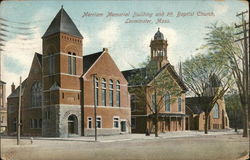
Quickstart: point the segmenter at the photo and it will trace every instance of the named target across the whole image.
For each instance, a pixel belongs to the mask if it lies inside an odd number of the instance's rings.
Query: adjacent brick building
[[[43,36],[43,55],[35,53],[30,71],[27,79],[22,82],[22,90],[21,129],[22,135],[33,136],[66,137],[70,135],[93,135],[95,120],[93,113],[95,100],[97,104],[97,117],[96,122],[98,130],[98,134],[111,134],[126,133],[130,132],[130,118],[129,95],[127,87],[127,82],[109,54],[108,49],[104,49],[100,52],[84,56],[82,51],[83,37],[71,19],[62,7],[55,17]],[[12,92],[8,98],[8,134],[16,134],[16,124],[17,116],[18,98],[20,87],[16,89],[13,84]]]
[[[166,94],[162,100],[158,100],[162,97],[157,96],[156,100],[160,102],[161,108],[158,113],[158,120],[159,132],[176,131],[185,130],[185,93],[187,90],[187,88],[183,82],[174,69],[174,67],[169,63],[167,55],[167,48],[168,44],[166,39],[164,39],[164,35],[158,30],[155,34],[153,39],[150,44],[151,50],[151,62],[156,63],[157,69],[153,78],[151,79],[157,79],[159,75],[163,74],[167,74],[173,84],[173,87],[179,90],[179,96],[174,96],[166,93]],[[131,96],[131,125],[133,133],[144,133],[147,131],[154,132],[154,127],[153,123],[154,119],[154,111],[150,109],[149,105],[153,106],[153,98],[148,98],[154,96],[154,89],[150,86],[151,81],[148,81],[148,83],[142,84],[134,84],[135,73],[142,72],[144,78],[148,78],[147,75],[147,68],[140,68],[126,71],[123,71],[124,76],[125,76],[129,83],[129,89]],[[137,95],[133,91],[134,88],[142,86],[142,85],[147,86],[145,89],[145,93],[146,97],[149,97],[144,100],[152,104],[147,105],[146,103],[141,100],[137,100],[139,96]]]
[[[187,129],[194,130],[204,130],[205,124],[205,112],[201,109],[203,104],[197,104],[199,101],[197,97],[189,97],[187,98],[186,99],[186,113],[188,116],[188,124]],[[229,119],[227,115],[224,98],[217,100],[217,102],[214,106],[212,110],[209,115],[208,120],[208,128],[209,130],[218,129],[225,129],[229,128]]]

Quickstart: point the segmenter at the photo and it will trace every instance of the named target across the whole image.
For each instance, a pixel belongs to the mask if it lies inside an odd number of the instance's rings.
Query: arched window
[[[217,103],[216,103],[213,108],[213,118],[219,118],[219,108]]]
[[[106,81],[103,77],[102,82],[102,106],[106,106]]]
[[[95,79],[95,103],[97,107],[98,105],[98,81],[99,81],[97,77]]]
[[[113,100],[113,80],[109,80],[109,105],[112,106],[114,105]]]
[[[168,93],[164,96],[165,110],[166,112],[170,112],[170,95]]]
[[[74,75],[76,75],[76,54],[74,53],[68,52],[68,73]]]
[[[32,97],[31,101],[32,103],[32,107],[41,107],[42,101],[42,91],[41,82],[38,81],[36,82],[32,85],[32,88],[31,92],[32,96],[30,97]]]
[[[116,84],[116,105],[119,106],[120,106],[120,83],[117,79]]]

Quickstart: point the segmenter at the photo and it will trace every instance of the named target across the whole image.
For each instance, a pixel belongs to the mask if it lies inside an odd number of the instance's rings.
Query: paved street
[[[195,160],[212,160],[216,159],[223,160],[234,160],[246,155],[249,149],[248,139],[241,136],[231,131],[223,132],[210,132],[209,135],[204,135],[203,132],[196,132],[187,131],[183,132],[174,132],[163,134],[161,134],[159,138],[154,138],[153,135],[147,137],[141,134],[99,137],[99,142],[92,142],[93,137],[78,137],[67,139],[55,139],[35,138],[32,146],[29,139],[22,139],[20,146],[16,146],[16,140],[14,139],[4,138],[2,143],[3,153],[6,160],[26,160],[28,159],[33,160],[69,160],[73,159],[80,160],[88,160],[92,159],[99,160],[164,160],[180,160],[184,159]]]

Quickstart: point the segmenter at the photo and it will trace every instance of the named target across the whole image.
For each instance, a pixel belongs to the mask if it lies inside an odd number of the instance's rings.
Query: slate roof
[[[198,99],[200,98],[198,97],[186,97],[185,101],[186,105],[186,107],[187,105],[189,109],[195,114],[199,114],[203,112],[204,112],[201,107],[202,103],[201,105]]]
[[[126,80],[131,84],[132,82],[131,81],[134,75],[135,76],[137,73],[141,73],[145,78],[146,76],[146,68],[139,68],[135,69],[122,71],[122,73]]]
[[[9,98],[19,97],[19,93],[20,87],[19,85],[8,97]],[[21,97],[23,95],[25,86],[26,86],[27,78],[22,82],[22,90]]]
[[[42,37],[43,38],[51,35],[57,33],[61,32],[64,33],[78,37],[83,38],[83,37],[72,20],[63,8],[60,9],[60,10],[52,21],[45,33]]]
[[[157,29],[159,30],[155,33],[154,38],[154,40],[164,40],[164,36],[163,33],[160,32],[160,28]]]
[[[89,55],[83,56],[83,73],[85,74],[89,69],[95,62],[100,56],[103,52],[103,51],[95,53]]]
[[[160,69],[155,75],[154,77],[155,77],[162,71],[166,68],[167,68],[169,72],[177,82],[182,88],[184,91],[188,91],[188,89],[182,80],[178,75],[174,69],[171,65],[172,64],[168,63]],[[130,70],[122,71],[122,73],[128,82],[131,83],[131,80],[136,73],[141,72],[146,78],[146,68],[137,68],[139,69],[134,69]],[[149,83],[152,79],[151,79],[147,82]]]

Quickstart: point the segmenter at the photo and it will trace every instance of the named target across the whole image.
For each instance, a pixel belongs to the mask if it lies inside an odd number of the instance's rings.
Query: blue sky
[[[123,70],[130,69],[131,65],[136,66],[145,60],[150,52],[149,44],[159,26],[161,31],[168,40],[168,56],[171,64],[176,65],[180,60],[183,61],[192,55],[196,54],[196,49],[204,43],[203,39],[207,31],[205,27],[215,22],[229,24],[240,21],[235,15],[239,12],[244,11],[248,9],[248,4],[244,1],[236,1],[231,0],[225,1],[200,1],[196,0],[170,1],[98,1],[10,1],[5,1],[0,4],[0,17],[10,21],[1,21],[9,26],[5,28],[10,32],[5,32],[6,36],[5,46],[1,48],[5,50],[2,52],[3,60],[2,66],[3,74],[2,79],[7,82],[7,95],[10,89],[9,89],[12,82],[18,83],[18,76],[26,78],[29,72],[30,66],[35,52],[42,53],[41,49],[42,45],[41,37],[44,33],[54,17],[60,9],[62,5],[74,22],[84,37],[83,46],[84,55],[100,51],[104,47],[108,48],[111,55],[120,69]],[[153,22],[149,24],[143,23],[124,23],[127,18],[134,19],[149,19]],[[108,12],[119,13],[130,13],[130,17],[106,17]],[[104,13],[103,17],[82,17],[84,12],[95,13]],[[152,13],[153,17],[132,17],[134,12],[141,13]],[[196,16],[197,12],[209,13],[213,13],[214,16]],[[158,18],[166,19],[170,23],[155,24]],[[193,16],[177,17],[178,12],[193,14]],[[159,17],[153,16],[159,12],[164,12],[164,17]],[[169,12],[173,12],[173,17],[165,16]],[[19,29],[21,28],[29,28],[27,29]]]

